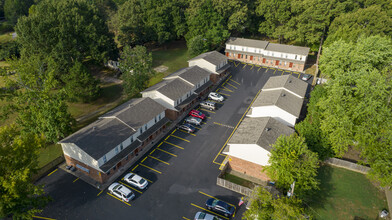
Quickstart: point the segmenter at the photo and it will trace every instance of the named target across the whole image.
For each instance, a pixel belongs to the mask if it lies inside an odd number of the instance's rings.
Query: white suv
[[[115,182],[116,183],[111,184],[108,189],[111,194],[113,194],[122,200],[126,202],[128,202],[134,198],[135,196],[133,192],[129,189],[123,185]]]
[[[221,95],[217,93],[213,92],[211,92],[208,96],[208,98],[212,100],[221,102],[224,101],[224,97]]]

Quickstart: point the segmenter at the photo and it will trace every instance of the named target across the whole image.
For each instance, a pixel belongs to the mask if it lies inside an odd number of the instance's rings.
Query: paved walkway
[[[388,219],[391,219],[392,203],[392,193],[391,189],[385,189],[385,192],[387,200],[388,206],[388,210],[389,214]]]

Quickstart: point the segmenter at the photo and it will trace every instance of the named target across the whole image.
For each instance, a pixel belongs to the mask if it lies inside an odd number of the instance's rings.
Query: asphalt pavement
[[[149,187],[144,190],[131,189],[137,197],[128,203],[122,201],[108,193],[107,189],[99,190],[60,169],[41,179],[36,183],[45,185],[44,190],[54,199],[35,219],[139,219],[143,220],[178,219],[193,219],[196,212],[200,211],[209,212],[205,207],[205,201],[212,197],[220,199],[236,206],[236,213],[232,219],[241,219],[241,215],[245,210],[244,205],[238,208],[238,203],[242,195],[216,185],[216,179],[220,171],[219,169],[226,156],[220,153],[228,139],[243,118],[252,101],[268,79],[270,77],[275,75],[292,74],[300,79],[300,73],[262,67],[256,65],[242,64],[238,62],[230,62],[232,66],[229,70],[230,74],[215,91],[225,96],[226,100],[222,103],[217,104],[218,108],[213,111],[198,109],[209,116],[193,135],[177,129],[172,130],[137,162],[128,170],[136,173],[149,181]],[[116,181],[125,183],[121,178],[128,172],[126,172]],[[219,216],[223,219],[228,219],[223,216]]]

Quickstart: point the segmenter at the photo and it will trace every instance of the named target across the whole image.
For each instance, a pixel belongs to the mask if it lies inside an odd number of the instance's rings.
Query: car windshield
[[[136,174],[131,174],[129,177],[129,179],[132,179],[135,175]]]
[[[203,113],[200,112],[196,113],[197,115],[202,116],[202,114]]]
[[[218,204],[219,200],[213,200],[212,205],[212,206],[216,206]]]
[[[200,219],[204,219],[206,215],[206,213],[200,213],[199,218]]]
[[[142,179],[138,182],[141,184],[142,184],[147,181],[143,179]]]
[[[116,186],[112,189],[117,190],[121,189],[121,185],[118,185]]]

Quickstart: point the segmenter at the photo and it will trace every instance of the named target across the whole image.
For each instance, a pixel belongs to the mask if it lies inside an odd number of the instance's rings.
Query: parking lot
[[[108,193],[107,189],[99,190],[60,169],[56,170],[40,180],[38,184],[45,184],[45,191],[54,199],[36,219],[118,219],[122,218],[133,219],[193,219],[197,211],[211,212],[205,208],[205,201],[210,198],[216,198],[236,206],[235,216],[230,219],[241,219],[241,215],[245,210],[244,205],[238,208],[238,202],[242,195],[238,194],[216,185],[216,180],[225,157],[221,152],[229,139],[242,120],[254,99],[269,77],[276,75],[291,74],[300,79],[301,73],[280,70],[235,62],[231,62],[232,66],[229,70],[229,75],[215,91],[227,98],[221,103],[217,103],[217,109],[212,111],[199,108],[207,117],[194,133],[188,133],[178,129],[174,129],[151,149],[142,156],[129,170],[147,179],[149,185],[147,189],[139,190],[126,184],[120,177],[117,181],[126,185],[136,194],[135,199],[127,203]],[[223,219],[229,218],[217,215]]]

